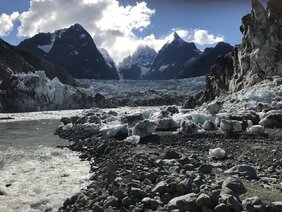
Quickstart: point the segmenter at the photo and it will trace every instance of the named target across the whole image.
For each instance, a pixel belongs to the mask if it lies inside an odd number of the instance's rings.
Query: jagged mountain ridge
[[[120,63],[119,64],[118,68],[124,79],[131,79],[135,80],[142,79],[150,69],[150,67],[152,64],[157,54],[155,50],[147,46],[139,46],[132,55],[131,57],[131,55],[127,57]]]
[[[184,68],[187,64],[193,60],[193,58],[197,58],[200,54],[200,49],[199,51],[194,43],[189,43],[185,41],[175,32],[173,41],[164,45],[158,53],[151,67],[149,72],[145,75],[145,79],[153,80],[166,79],[171,79],[176,77],[178,72]]]
[[[227,43],[221,42],[219,42],[215,47],[207,48],[204,51],[201,55],[189,64],[182,70],[178,73],[177,78],[188,78],[192,77],[203,76],[210,72],[211,67],[215,64],[216,58],[222,55],[225,55],[233,50],[234,47]]]
[[[65,69],[67,71],[75,78],[100,79],[118,79],[118,75],[115,66],[109,66],[100,52],[97,48],[90,34],[79,24],[75,24],[65,29],[58,30],[53,33],[40,33],[31,38],[27,39],[23,41],[19,44],[19,48],[23,49]]]
[[[251,12],[243,17],[240,29],[243,35],[241,44],[235,46],[234,50],[230,54],[220,57],[212,69],[210,74],[207,78],[207,82],[203,101],[208,101],[213,99],[225,92],[234,92],[253,85],[275,75],[282,76],[282,56],[281,52],[282,46],[282,1],[269,0],[266,8],[257,0],[252,0],[252,8]]]
[[[75,84],[74,80],[71,75],[61,68],[50,63],[19,48],[11,45],[1,39],[0,40],[0,81],[8,80],[11,76],[13,74],[21,73],[34,72],[37,70],[44,70],[47,76],[51,79],[57,77],[62,82],[71,85]]]

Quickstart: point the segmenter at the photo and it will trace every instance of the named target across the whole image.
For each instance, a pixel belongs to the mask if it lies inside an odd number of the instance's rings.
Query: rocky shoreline
[[[237,121],[233,118],[229,118],[224,126],[211,120],[193,120],[187,122],[191,117],[185,118],[185,114],[192,111],[180,110],[176,107],[167,107],[149,114],[148,110],[131,114],[127,112],[122,114],[114,111],[93,110],[85,111],[82,115],[69,118],[62,118],[62,125],[55,131],[59,136],[70,141],[70,149],[81,152],[80,159],[89,161],[92,183],[79,193],[67,199],[58,211],[218,211],[282,211],[282,205],[282,173],[282,167],[281,130],[274,128],[266,128],[262,131],[250,126],[244,127],[244,122],[251,117],[245,116],[240,123],[240,130],[228,131],[224,130],[228,124],[235,129]],[[180,114],[186,121],[187,125],[182,121],[175,121]],[[209,126],[214,122],[214,130]],[[122,123],[125,125],[117,125],[117,121]],[[211,116],[221,116],[217,113]],[[155,128],[154,134],[150,129]],[[259,115],[257,121],[261,123]]]

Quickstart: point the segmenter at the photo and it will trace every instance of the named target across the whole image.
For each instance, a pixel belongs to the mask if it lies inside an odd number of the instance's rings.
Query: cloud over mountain
[[[223,40],[223,36],[217,36],[210,34],[205,30],[201,29],[184,29],[172,30],[166,34],[157,36],[150,33],[141,37],[137,32],[144,31],[147,27],[151,26],[152,16],[158,13],[154,8],[149,8],[145,1],[137,2],[132,5],[122,6],[118,0],[30,0],[30,6],[28,10],[20,14],[16,12],[10,15],[2,14],[0,17],[0,36],[6,35],[13,29],[13,23],[17,18],[20,22],[17,35],[22,36],[30,37],[40,32],[52,32],[58,29],[66,28],[76,23],[80,24],[90,33],[98,47],[107,49],[110,54],[117,63],[125,57],[133,53],[136,48],[141,45],[147,45],[158,51],[166,42],[172,38],[175,31],[187,41],[202,45],[212,44]]]

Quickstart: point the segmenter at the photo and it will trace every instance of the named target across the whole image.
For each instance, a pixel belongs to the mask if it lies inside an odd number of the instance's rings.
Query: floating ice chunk
[[[112,115],[113,116],[108,116],[110,117],[106,118],[106,121],[107,123],[120,121],[121,119],[121,117],[120,116],[116,116]]]
[[[124,141],[137,144],[137,142],[138,144],[140,140],[140,136],[136,135],[132,135],[132,136],[127,137]]]
[[[221,131],[223,131],[225,133],[231,133],[238,132],[242,131],[242,126],[240,121],[234,120],[230,120],[222,119],[220,123],[220,127]]]
[[[192,113],[191,115],[193,122],[195,122],[197,124],[204,124],[205,121],[209,120],[213,120],[216,118],[211,115],[204,113]]]
[[[68,124],[63,126],[63,130],[69,130],[73,128],[73,124],[72,123],[68,123]]]
[[[247,131],[252,134],[262,134],[266,131],[264,131],[264,127],[260,125],[253,125],[255,126],[251,126],[250,129],[249,127]]]
[[[175,129],[180,127],[180,124],[177,122],[171,117],[166,117],[168,118],[162,118],[158,119],[157,128],[157,130],[166,130]]]
[[[127,125],[115,124],[117,125],[107,125],[101,128],[100,131],[102,132],[103,136],[109,138],[113,138],[117,136],[117,134],[128,134],[128,130]]]
[[[211,158],[222,159],[226,157],[226,153],[223,149],[219,148],[214,148],[216,149],[210,149],[209,152],[209,157]]]
[[[205,121],[205,123],[203,125],[204,130],[208,131],[215,130],[217,129],[216,125],[214,121],[208,120],[209,121]]]
[[[154,112],[155,111],[149,110],[144,110],[146,111],[142,111],[142,113],[145,119],[149,119],[153,116]]]
[[[145,120],[140,122],[136,125],[136,126],[132,128],[132,135],[137,135],[141,137],[139,138],[142,138],[152,135],[155,131],[157,127],[157,124],[155,122],[147,120]]]
[[[216,116],[215,123],[218,127],[219,126],[222,119],[229,119],[230,118],[230,114],[228,113],[218,113]]]

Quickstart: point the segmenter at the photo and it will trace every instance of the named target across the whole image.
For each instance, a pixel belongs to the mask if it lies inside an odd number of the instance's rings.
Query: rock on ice
[[[157,124],[155,122],[147,120],[143,120],[145,121],[142,121],[136,124],[135,127],[132,128],[132,135],[136,135],[141,137],[139,138],[142,138],[152,135],[155,131],[157,127]]]
[[[220,123],[220,127],[221,131],[223,131],[225,133],[231,133],[238,132],[242,131],[242,126],[240,121],[232,120],[230,120],[222,119]]]
[[[250,126],[252,127],[248,128],[248,132],[252,134],[262,134],[266,131],[264,131],[264,127],[260,125],[253,125],[255,126]]]

